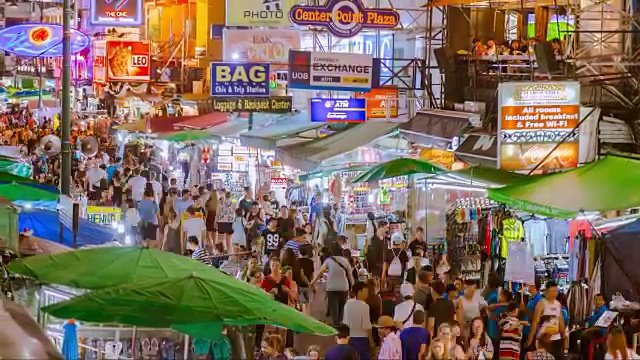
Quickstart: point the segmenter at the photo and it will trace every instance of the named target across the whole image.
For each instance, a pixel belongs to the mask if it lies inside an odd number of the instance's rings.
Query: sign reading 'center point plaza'
[[[309,25],[326,27],[330,33],[336,36],[346,38],[352,37],[365,28],[378,29],[392,29],[398,26],[399,20],[399,15],[394,9],[369,9],[364,7],[361,1],[337,0],[330,0],[323,6],[305,6],[297,5],[292,7],[290,13],[290,19],[294,24],[301,25]]]

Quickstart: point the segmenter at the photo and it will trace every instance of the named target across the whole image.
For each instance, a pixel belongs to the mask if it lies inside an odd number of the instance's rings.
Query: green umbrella
[[[101,323],[117,323],[136,326],[162,328],[172,327],[181,331],[189,332],[190,327],[199,328],[208,323],[243,325],[250,324],[270,324],[287,328],[295,331],[323,335],[331,335],[335,333],[334,329],[290,307],[278,302],[261,289],[219,271],[210,271],[173,278],[126,285],[93,291],[66,301],[45,307],[43,310],[53,316],[65,319],[71,318],[83,321]]]
[[[51,255],[42,255],[21,259],[11,262],[9,268],[11,272],[31,277],[46,283],[51,283],[86,289],[100,289],[127,284],[138,283],[153,280],[178,278],[195,273],[209,273],[214,272],[222,274],[218,271],[190,258],[159,250],[141,247],[99,247],[101,248],[83,249],[70,252]]]
[[[24,184],[14,182],[9,183],[0,184],[0,196],[10,201],[53,201],[58,200],[59,194]]]
[[[409,158],[400,158],[380,164],[357,176],[351,181],[352,183],[367,182],[373,182],[385,179],[390,178],[415,174],[437,174],[445,172],[447,171],[426,161]]]
[[[209,132],[201,130],[186,130],[164,135],[159,136],[158,139],[167,141],[172,142],[183,142],[200,141],[213,140],[218,138]]]

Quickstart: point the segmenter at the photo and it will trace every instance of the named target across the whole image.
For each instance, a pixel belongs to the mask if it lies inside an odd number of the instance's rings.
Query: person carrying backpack
[[[406,251],[403,247],[404,243],[404,239],[401,233],[397,232],[391,236],[392,248],[385,251],[382,278],[382,284],[386,284],[388,290],[393,290],[394,295],[396,293],[403,281],[406,271],[406,265],[409,261],[409,257]]]

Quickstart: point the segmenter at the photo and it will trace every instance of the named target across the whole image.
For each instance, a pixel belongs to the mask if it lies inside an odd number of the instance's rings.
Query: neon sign
[[[0,30],[0,49],[7,52],[15,54],[19,56],[38,57],[49,57],[62,56],[62,48],[63,26],[56,24],[47,24],[33,23],[31,24],[21,24],[13,26]],[[83,33],[75,29],[71,29],[71,53],[77,53],[88,47],[90,43],[89,37]]]
[[[90,22],[92,25],[107,26],[138,26],[143,24],[143,0],[91,0],[90,9]]]

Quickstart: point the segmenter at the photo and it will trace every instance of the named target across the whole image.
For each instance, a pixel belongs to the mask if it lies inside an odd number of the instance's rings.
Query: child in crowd
[[[499,322],[501,330],[501,336],[499,354],[499,359],[512,360],[516,360],[520,359],[521,345],[523,325],[527,325],[526,322],[522,322],[518,318],[519,307],[517,302],[510,302],[507,306],[503,315]]]

